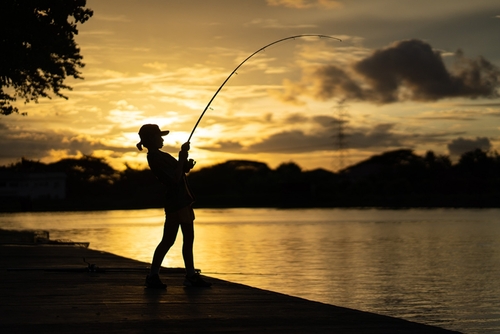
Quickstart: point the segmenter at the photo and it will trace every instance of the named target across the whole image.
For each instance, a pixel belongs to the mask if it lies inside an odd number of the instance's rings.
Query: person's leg
[[[182,248],[186,271],[186,277],[184,283],[185,286],[210,287],[212,284],[203,280],[199,273],[195,271],[194,264],[193,246],[194,244],[194,212],[190,206],[183,211],[183,217],[186,218],[182,220],[181,227],[183,235],[183,248]]]
[[[195,274],[194,261],[193,249],[194,241],[194,223],[190,218],[188,221],[181,223],[181,227],[183,235],[183,241],[182,252],[185,265],[186,273],[189,277]]]
[[[158,274],[162,263],[165,256],[171,247],[174,243],[178,232],[179,223],[176,219],[172,219],[167,215],[164,226],[163,236],[162,239],[156,248],[154,253],[150,271],[151,274]]]

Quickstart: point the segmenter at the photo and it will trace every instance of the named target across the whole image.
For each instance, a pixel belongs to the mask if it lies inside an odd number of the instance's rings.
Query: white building
[[[20,173],[8,171],[0,171],[0,197],[24,198],[35,199],[64,199],[66,196],[66,175],[63,173]]]

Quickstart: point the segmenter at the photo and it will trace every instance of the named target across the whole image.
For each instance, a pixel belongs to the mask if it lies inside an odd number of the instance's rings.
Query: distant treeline
[[[392,208],[411,207],[500,207],[500,156],[495,152],[485,152],[479,149],[463,154],[457,163],[453,164],[448,156],[436,155],[431,151],[422,156],[416,155],[412,150],[402,149],[377,155],[336,173],[321,169],[303,171],[295,162],[284,163],[273,170],[262,162],[235,160],[189,172],[188,178],[197,200],[196,207],[384,207]],[[50,164],[24,159],[12,165],[0,167],[4,171],[27,173],[61,172],[66,174],[66,200],[34,200],[18,208],[15,199],[3,198],[2,210],[67,210],[128,209],[162,207],[164,189],[149,169],[139,170],[128,167],[122,171],[114,170],[104,159],[89,156],[78,159],[65,159]]]

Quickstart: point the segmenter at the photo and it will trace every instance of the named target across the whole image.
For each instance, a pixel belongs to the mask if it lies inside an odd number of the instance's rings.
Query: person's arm
[[[148,161],[150,168],[159,180],[164,184],[179,183],[182,179],[187,167],[189,166],[188,158],[189,142],[182,145],[178,160],[167,153],[162,151],[148,153]]]
[[[181,150],[179,152],[178,158],[178,162],[179,162],[175,173],[177,181],[181,180],[184,174],[189,171],[190,167],[188,170],[189,165],[188,158],[188,152],[190,149],[190,144],[191,143],[187,142],[181,146]]]

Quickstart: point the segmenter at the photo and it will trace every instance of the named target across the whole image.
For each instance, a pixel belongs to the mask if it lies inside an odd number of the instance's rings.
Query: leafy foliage
[[[50,97],[50,90],[58,97],[67,98],[60,91],[64,89],[72,90],[63,81],[68,77],[81,79],[78,69],[83,67],[82,57],[73,36],[78,35],[77,24],[86,22],[93,14],[92,10],[85,8],[86,0],[1,0],[0,5],[0,58],[0,114],[7,115],[20,112],[10,103],[20,98],[26,103],[32,101],[37,102],[40,97]]]
[[[199,207],[414,207],[500,207],[500,157],[497,153],[478,150],[464,153],[455,165],[448,157],[428,152],[423,156],[415,155],[412,150],[396,150],[377,155],[337,173],[321,169],[303,171],[293,162],[283,163],[274,170],[259,161],[234,160],[190,172],[188,176]],[[164,189],[149,169],[139,170],[128,167],[122,171],[116,171],[101,158],[86,156],[80,159],[66,159],[49,164],[23,159],[16,164],[0,167],[0,171],[21,172],[64,172],[67,176],[67,198],[61,209],[122,209],[159,207],[163,205]]]

